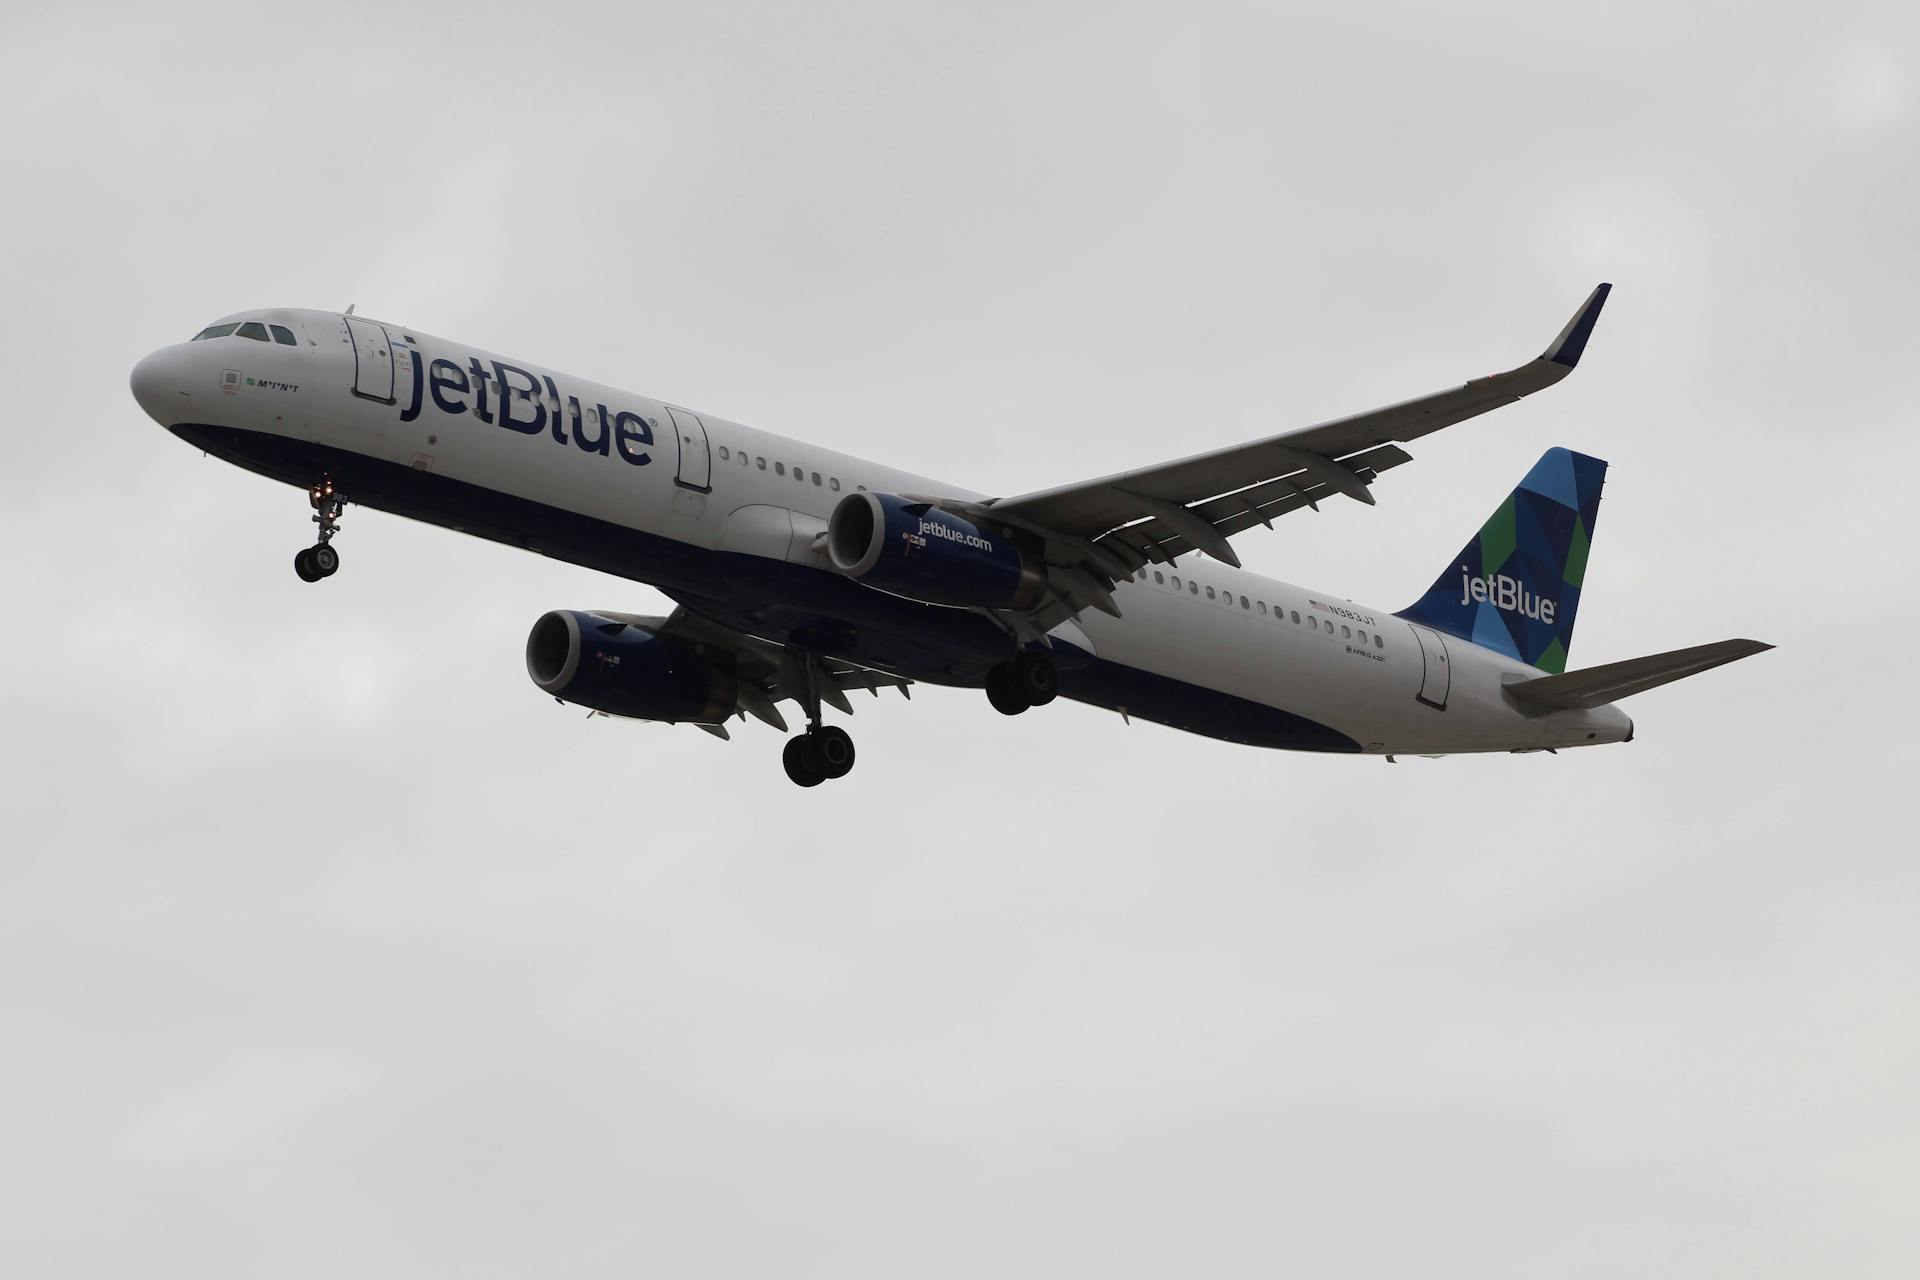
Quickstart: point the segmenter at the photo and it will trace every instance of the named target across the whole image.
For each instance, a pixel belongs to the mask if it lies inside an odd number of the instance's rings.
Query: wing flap
[[[1221,537],[1229,537],[1257,525],[1271,526],[1272,520],[1304,507],[1312,507],[1340,493],[1330,485],[1301,474],[1276,479],[1196,504],[1187,509],[1212,526]],[[1117,541],[1155,549],[1158,555],[1142,554],[1134,567],[1148,559],[1170,559],[1194,549],[1194,543],[1163,520],[1152,518],[1103,535],[1094,545],[1109,548]],[[1368,483],[1382,471],[1413,460],[1397,446],[1385,445],[1342,461]]]

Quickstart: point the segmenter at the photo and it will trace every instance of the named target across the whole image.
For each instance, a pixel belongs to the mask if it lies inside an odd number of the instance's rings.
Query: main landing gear
[[[294,564],[297,575],[305,582],[314,582],[333,575],[339,568],[339,554],[329,543],[338,529],[338,522],[345,503],[337,496],[331,479],[324,477],[309,488],[309,501],[315,513],[311,520],[319,526],[317,544],[297,553]]]
[[[790,780],[801,787],[813,787],[824,781],[841,778],[851,771],[857,755],[850,734],[837,726],[824,726],[821,722],[821,683],[826,677],[820,668],[817,656],[810,652],[788,649],[787,673],[808,719],[808,729],[787,741],[783,753],[783,764]]]
[[[783,764],[790,779],[799,786],[812,787],[823,781],[845,776],[853,766],[856,754],[850,734],[837,726],[819,726],[808,730],[788,740],[783,752]]]
[[[1052,659],[1044,653],[1024,652],[1013,659],[990,669],[986,679],[986,689],[989,700],[995,709],[1006,715],[1017,715],[1032,707],[1042,706],[1052,701],[1058,694],[1058,673]]]

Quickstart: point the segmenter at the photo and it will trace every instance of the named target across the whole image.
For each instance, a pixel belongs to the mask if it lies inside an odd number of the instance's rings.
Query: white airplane
[[[1606,463],[1562,448],[1549,449],[1420,599],[1393,612],[1243,571],[1229,538],[1339,497],[1371,504],[1375,478],[1410,459],[1400,445],[1555,384],[1577,365],[1611,287],[1600,284],[1544,354],[1520,367],[1373,412],[1098,479],[1004,498],[979,493],[354,314],[283,308],[234,314],[140,361],[130,379],[138,404],[172,434],[224,461],[306,490],[319,540],[294,558],[309,583],[336,573],[339,518],[348,501],[514,545],[657,587],[679,605],[669,618],[600,611],[552,611],[534,622],[525,653],[533,683],[557,699],[609,715],[695,725],[726,738],[728,719],[750,715],[784,731],[780,700],[795,699],[808,725],[784,751],[787,774],[803,787],[848,773],[856,753],[844,729],[822,723],[823,703],[850,713],[846,691],[923,682],[983,688],[995,709],[1011,715],[1064,696],[1191,732],[1253,746],[1380,755],[1544,751],[1631,740],[1634,727],[1615,700],[1772,647],[1736,639],[1570,672],[1565,669]]]

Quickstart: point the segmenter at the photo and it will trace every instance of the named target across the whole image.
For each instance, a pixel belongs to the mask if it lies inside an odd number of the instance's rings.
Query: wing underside
[[[909,679],[837,659],[816,655],[803,655],[786,646],[749,635],[710,620],[681,606],[667,618],[595,610],[595,616],[613,623],[634,626],[684,642],[729,669],[736,678],[738,691],[734,715],[742,719],[749,715],[785,733],[789,725],[777,704],[788,699],[805,703],[808,686],[819,699],[851,716],[854,710],[847,693],[862,689],[877,697],[881,689],[892,688],[909,698]],[[698,725],[703,729],[725,739],[728,735],[725,725]]]

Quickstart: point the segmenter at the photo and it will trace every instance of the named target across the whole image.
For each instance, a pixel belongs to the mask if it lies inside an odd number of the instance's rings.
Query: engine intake
[[[883,591],[926,603],[950,606],[1025,609],[1039,602],[1046,588],[1043,572],[1002,530],[982,525],[926,502],[885,493],[860,492],[844,496],[828,518],[827,555],[837,571]]]
[[[713,663],[687,643],[657,633],[658,618],[629,622],[581,611],[553,611],[538,619],[529,633],[526,649],[527,670],[534,683],[546,692],[565,701],[610,714],[655,721],[717,724],[731,716],[737,705],[737,680],[733,673]]]

